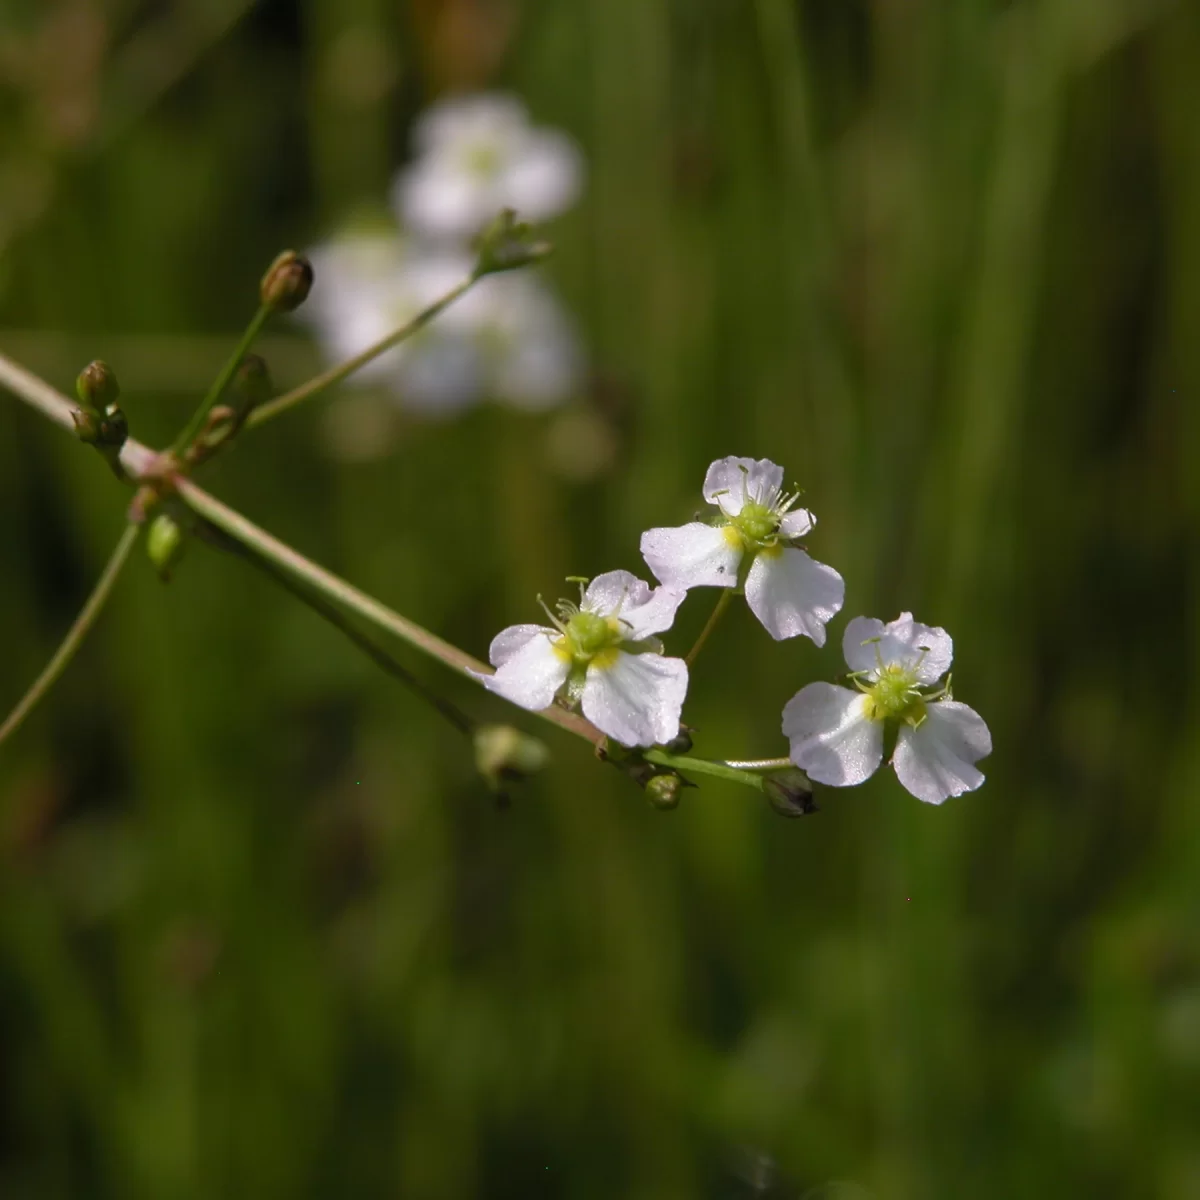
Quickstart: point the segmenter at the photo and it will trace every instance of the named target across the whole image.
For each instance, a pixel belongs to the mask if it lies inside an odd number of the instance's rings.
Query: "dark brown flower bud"
[[[813,787],[807,776],[798,768],[790,768],[767,775],[763,780],[764,791],[773,810],[781,816],[793,818],[811,814],[819,810],[813,798]]]
[[[292,312],[306,300],[313,283],[313,268],[307,258],[292,250],[281,252],[263,276],[260,291],[262,304],[274,312]]]

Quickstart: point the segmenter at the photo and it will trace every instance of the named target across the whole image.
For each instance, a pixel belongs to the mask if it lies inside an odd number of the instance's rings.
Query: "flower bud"
[[[76,382],[76,393],[85,410],[102,414],[119,399],[120,389],[115,375],[107,364],[101,360],[94,360],[79,373]]]
[[[260,288],[261,303],[274,312],[291,312],[300,306],[307,298],[313,282],[313,268],[307,258],[292,250],[286,250],[279,255],[264,274]]]
[[[693,741],[691,735],[692,731],[689,727],[681,726],[677,735],[664,745],[664,750],[673,755],[687,755],[693,749]]]
[[[819,811],[813,799],[812,785],[805,773],[797,768],[790,768],[767,775],[763,781],[764,791],[773,810],[780,815],[789,818],[804,816]]]
[[[645,791],[648,801],[659,811],[668,811],[678,807],[680,800],[680,793],[684,785],[684,780],[678,775],[672,772],[656,774],[645,783]]]
[[[147,554],[163,582],[168,582],[175,567],[181,558],[185,548],[184,532],[174,518],[165,513],[160,513],[151,520],[147,535]]]
[[[548,750],[541,741],[510,726],[489,725],[478,728],[474,735],[476,764],[479,771],[494,789],[498,789],[502,783],[522,780],[542,770],[549,760]]]
[[[256,354],[248,354],[239,365],[231,384],[231,399],[240,422],[244,421],[254,408],[272,398],[275,391],[267,364],[262,357]]]
[[[514,210],[505,208],[482,232],[475,243],[478,256],[475,272],[476,277],[523,267],[547,257],[553,251],[549,242],[532,240],[530,225],[517,221]]]

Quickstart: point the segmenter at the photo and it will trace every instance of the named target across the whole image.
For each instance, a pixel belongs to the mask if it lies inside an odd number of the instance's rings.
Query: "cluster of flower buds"
[[[573,325],[544,279],[511,270],[545,256],[549,247],[531,241],[521,221],[544,222],[562,213],[578,199],[583,177],[582,155],[566,134],[533,126],[519,100],[499,94],[479,94],[448,99],[431,107],[415,122],[413,161],[398,173],[392,188],[392,221],[349,229],[312,250],[322,287],[304,313],[330,361],[343,361],[366,350],[472,276],[479,280],[433,323],[359,370],[352,382],[387,389],[404,409],[428,416],[450,416],[485,398],[526,410],[544,410],[567,400],[578,387],[583,358]]]
[[[744,596],[753,615],[776,641],[805,635],[819,648],[826,642],[826,624],[843,608],[844,581],[837,571],[812,559],[799,543],[816,525],[812,512],[796,506],[798,493],[783,490],[784,469],[769,460],[729,457],[710,465],[703,487],[704,500],[716,510],[711,520],[648,530],[641,539],[642,554],[661,586],[654,588],[623,569],[580,581],[579,599],[544,608],[550,624],[522,624],[505,629],[490,643],[489,658],[496,671],[483,680],[492,691],[534,712],[555,704],[576,708],[605,735],[625,747],[665,746],[678,736],[689,679],[688,663],[665,653],[661,640],[690,588],[715,586]],[[776,807],[792,816],[813,809],[807,780],[838,787],[861,783],[881,765],[888,726],[896,731],[891,762],[901,783],[916,797],[934,804],[978,787],[984,778],[974,764],[992,751],[988,728],[976,712],[951,698],[949,679],[953,643],[944,630],[919,624],[907,612],[889,624],[859,616],[848,623],[842,642],[852,688],[817,682],[804,687],[785,705],[782,727],[796,771],[772,777],[770,795]],[[656,783],[674,803],[678,791]]]
[[[112,370],[104,361],[96,360],[86,366],[76,379],[76,391],[81,407],[72,413],[76,431],[80,440],[95,447],[107,461],[118,478],[125,478],[118,456],[128,437],[128,425],[124,414],[119,405],[120,387]]]

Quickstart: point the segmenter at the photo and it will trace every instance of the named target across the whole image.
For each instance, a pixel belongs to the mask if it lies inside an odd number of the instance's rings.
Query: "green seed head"
[[[868,690],[868,714],[873,720],[901,719],[918,724],[924,713],[924,702],[918,690],[915,672],[904,666],[892,664],[883,668],[877,680]]]
[[[567,620],[566,636],[573,658],[579,662],[587,662],[606,649],[617,644],[621,639],[620,625],[615,619],[602,617],[588,611],[578,611]]]
[[[777,515],[765,505],[755,501],[748,501],[742,508],[738,515],[732,518],[732,522],[738,529],[747,543],[753,546],[761,546],[777,532],[779,523]]]

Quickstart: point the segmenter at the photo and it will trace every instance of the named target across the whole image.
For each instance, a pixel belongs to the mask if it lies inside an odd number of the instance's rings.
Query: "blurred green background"
[[[847,607],[826,648],[772,641],[737,608],[698,664],[687,711],[702,755],[780,756],[780,708],[803,683],[838,673],[844,616],[913,614],[956,637],[955,692],[987,717],[996,745],[982,790],[936,809],[917,803],[885,771],[860,790],[820,792],[821,814],[787,823],[747,791],[710,781],[667,816],[575,740],[547,729],[554,767],[498,812],[454,732],[311,614],[241,564],[196,546],[167,588],[139,555],[65,681],[0,756],[0,1197],[808,1197],[812,1200],[1200,1196],[1200,780],[1197,577],[1200,512],[1200,6],[1181,0],[161,0],[5,0],[0,7],[0,348],[65,390],[90,357],[113,363],[136,437],[159,446],[179,428],[253,309],[257,276],[279,248],[311,245],[351,210],[382,201],[420,107],[456,88],[509,88],[582,143],[590,169],[585,201],[555,225],[551,276],[577,314],[593,365],[590,386],[566,419],[480,408],[458,421],[409,426],[384,458],[346,463],[328,452],[337,399],[288,415],[204,473],[208,487],[299,549],[476,654],[567,575],[640,568],[640,530],[690,519],[708,461],[730,453],[781,461],[821,520],[809,546],[848,579]],[[117,539],[127,498],[96,458],[8,395],[0,396],[0,710],[14,703],[57,643]],[[545,728],[399,646],[397,655],[476,715]],[[318,359],[295,327],[264,343],[280,383],[300,383]],[[712,600],[687,604],[670,648],[689,645]]]

